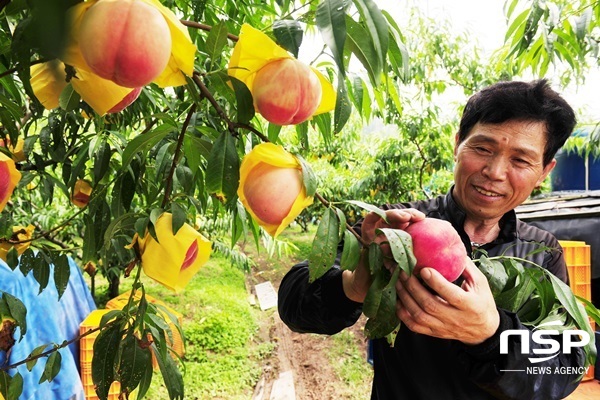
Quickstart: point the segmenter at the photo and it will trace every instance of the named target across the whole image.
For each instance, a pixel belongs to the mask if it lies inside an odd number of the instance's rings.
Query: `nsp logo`
[[[583,330],[570,330],[568,329],[560,331],[556,329],[538,329],[542,327],[555,326],[563,326],[562,321],[550,321],[535,327],[533,331],[525,330],[507,330],[502,332],[500,336],[500,354],[508,354],[509,336],[520,336],[521,350],[521,354],[530,354],[530,346],[529,335],[531,335],[531,340],[535,343],[543,345],[548,345],[548,347],[538,348],[533,349],[533,354],[539,355],[539,357],[529,357],[530,363],[539,363],[554,358],[560,353],[561,349],[563,354],[570,354],[573,348],[582,347],[586,346],[590,341],[590,337],[588,332]],[[550,337],[545,336],[559,335],[560,333],[562,337],[562,349],[560,342]]]

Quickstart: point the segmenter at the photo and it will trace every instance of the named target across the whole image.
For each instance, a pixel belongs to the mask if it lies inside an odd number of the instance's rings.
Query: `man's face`
[[[508,121],[500,124],[476,124],[463,142],[455,146],[455,154],[456,162],[454,172],[455,187],[453,193],[456,200],[467,212],[467,217],[478,221],[489,220],[498,220],[507,212],[515,208],[528,198],[534,188],[540,185],[556,164],[555,159],[544,168],[543,163],[543,156],[546,140],[544,123],[540,122]]]

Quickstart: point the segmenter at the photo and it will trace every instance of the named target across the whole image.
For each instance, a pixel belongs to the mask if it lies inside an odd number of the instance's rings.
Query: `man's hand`
[[[419,221],[426,217],[423,213],[415,209],[395,209],[385,211],[388,222],[386,223],[378,214],[371,212],[364,218],[361,228],[361,236],[364,243],[371,244],[376,238],[376,230],[382,228],[404,229],[411,223]],[[364,247],[358,264],[354,271],[343,270],[343,286],[346,296],[350,299],[357,302],[363,302],[371,283],[371,276],[368,264],[368,255],[367,248]],[[392,255],[388,244],[382,244],[381,248],[385,259],[391,259]]]
[[[432,268],[424,268],[420,273],[423,282],[437,294],[433,293],[424,286],[415,275],[410,277],[402,271],[396,287],[398,297],[397,308],[397,314],[399,318],[411,331],[440,338],[458,340],[464,343],[473,345],[481,343],[493,335],[498,328],[500,321],[498,312],[487,280],[471,260],[465,255],[467,265],[463,273],[464,282],[460,287],[448,281],[438,272]]]

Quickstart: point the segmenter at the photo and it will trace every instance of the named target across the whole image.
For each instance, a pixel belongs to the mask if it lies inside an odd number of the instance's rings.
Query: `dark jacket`
[[[508,354],[500,355],[500,333],[508,329],[526,329],[514,313],[499,309],[500,326],[495,335],[479,345],[468,346],[458,341],[441,339],[414,333],[402,325],[393,348],[383,339],[373,340],[374,379],[371,399],[443,400],[448,399],[464,400],[487,399],[561,399],[577,388],[579,373],[555,368],[583,366],[584,354],[580,347],[570,354],[562,354],[542,363],[530,364],[527,355],[522,355],[519,336],[510,336]],[[334,334],[355,323],[360,316],[362,304],[351,301],[344,295],[338,254],[337,264],[313,283],[309,283],[307,261],[293,266],[283,279],[279,289],[278,307],[282,320],[294,331],[327,334]],[[549,233],[518,220],[514,212],[509,212],[500,220],[501,231],[497,239],[483,247],[490,256],[503,254],[525,258],[546,268],[568,284],[568,276],[564,258],[559,250],[527,255],[541,243],[550,248],[560,249],[557,239]],[[384,209],[412,207],[420,210],[428,216],[450,221],[463,239],[466,251],[470,254],[470,241],[463,229],[465,214],[449,194],[429,200],[385,206]],[[530,342],[530,356],[535,348],[550,347]],[[360,232],[360,222],[355,228]],[[530,367],[543,367],[534,370]]]

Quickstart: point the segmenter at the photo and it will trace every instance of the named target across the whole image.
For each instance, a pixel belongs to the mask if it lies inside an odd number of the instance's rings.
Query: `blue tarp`
[[[21,341],[16,342],[7,361],[5,352],[0,352],[0,365],[10,364],[23,360],[37,347],[44,344],[60,344],[65,340],[70,340],[78,336],[80,324],[96,306],[79,267],[69,257],[70,277],[67,288],[59,301],[51,270],[49,285],[39,294],[39,285],[31,272],[25,277],[18,268],[13,271],[0,259],[0,291],[7,292],[21,300],[27,308],[27,330]],[[85,400],[85,395],[79,372],[79,341],[60,351],[62,359],[60,372],[52,382],[38,383],[45,367],[45,360],[41,359],[30,373],[25,364],[16,369],[24,379],[23,393],[19,400]],[[19,339],[18,329],[14,338]],[[12,375],[16,372],[14,369],[8,372]]]

